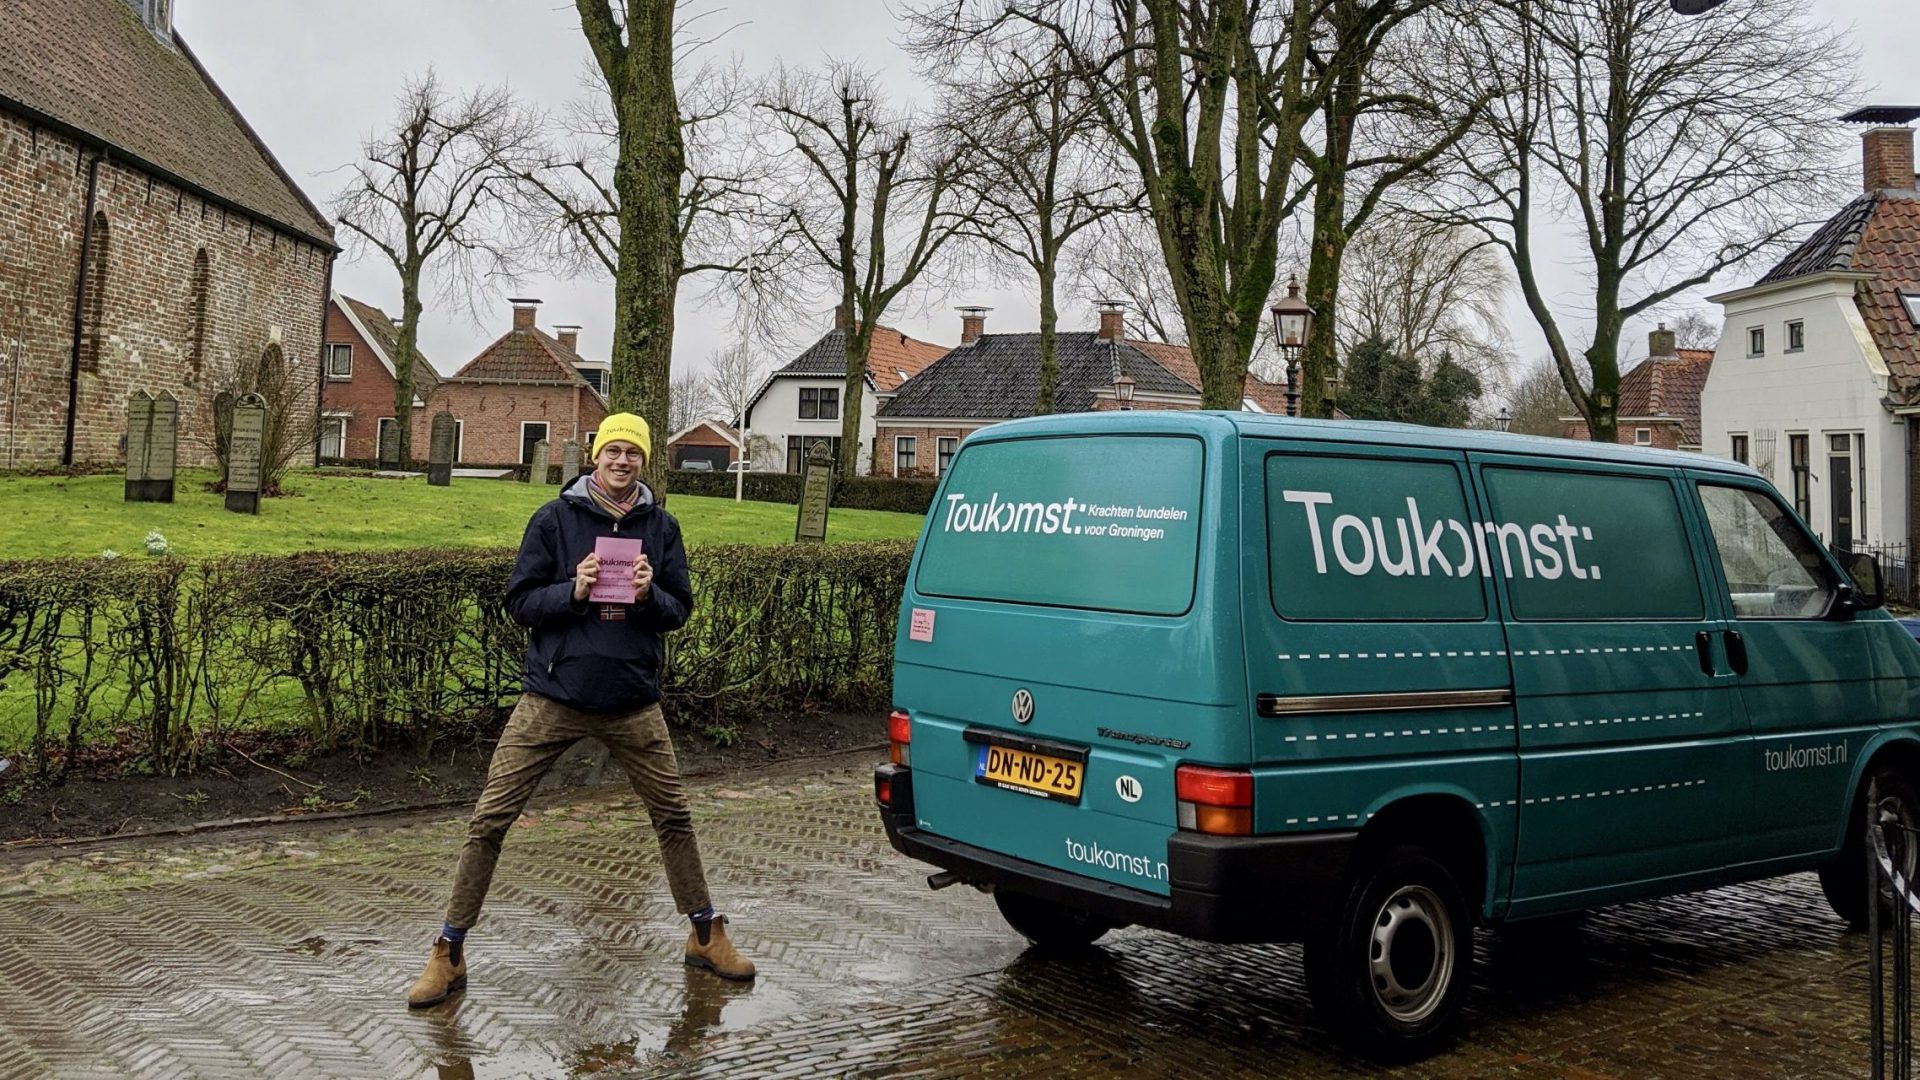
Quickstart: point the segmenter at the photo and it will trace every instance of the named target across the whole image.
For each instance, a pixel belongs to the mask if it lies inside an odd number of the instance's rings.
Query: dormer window
[[[1920,329],[1920,293],[1913,293],[1901,292],[1899,296],[1901,303],[1913,326]]]
[[[152,34],[164,41],[172,42],[172,16],[173,0],[128,0],[131,6]]]

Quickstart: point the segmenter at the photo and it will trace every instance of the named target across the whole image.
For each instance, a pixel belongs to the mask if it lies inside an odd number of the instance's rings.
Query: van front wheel
[[[1035,946],[1050,949],[1073,949],[1087,946],[1115,927],[1112,923],[1084,911],[1018,892],[995,890],[994,899],[1005,921]]]
[[[1309,994],[1322,1021],[1349,1050],[1377,1061],[1400,1062],[1423,1058],[1442,1048],[1452,1036],[1469,979],[1472,951],[1471,918],[1461,889],[1450,869],[1418,847],[1404,846],[1385,851],[1361,864],[1350,880],[1344,903],[1305,944],[1305,970]]]
[[[1889,818],[1903,828],[1889,830],[1889,854],[1902,877],[1911,885],[1920,869],[1920,847],[1911,842],[1912,830],[1920,827],[1920,794],[1904,774],[1884,765],[1875,767],[1867,776],[1849,818],[1841,854],[1818,870],[1823,891],[1834,911],[1854,929],[1864,929],[1868,924],[1866,875],[1868,850],[1865,832],[1870,818]]]

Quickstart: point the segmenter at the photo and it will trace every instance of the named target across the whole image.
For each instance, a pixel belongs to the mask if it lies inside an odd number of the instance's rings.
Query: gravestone
[[[796,525],[795,542],[825,542],[828,513],[832,489],[833,463],[823,442],[816,442],[809,451],[803,469],[802,489]]]
[[[561,483],[563,487],[572,484],[582,472],[581,447],[577,440],[568,439],[563,444]]]
[[[174,502],[179,406],[177,399],[165,391],[158,399],[143,391],[137,391],[128,401],[127,466],[124,501]]]
[[[267,423],[267,412],[263,399],[253,393],[237,400],[233,408],[225,502],[225,508],[230,511],[253,514],[258,512],[263,470],[264,437]]]
[[[533,447],[529,476],[532,483],[541,484],[548,483],[550,459],[550,448],[547,440],[542,439],[536,442]]]
[[[377,465],[384,470],[396,470],[401,468],[399,441],[399,426],[397,422],[380,426],[377,450]]]
[[[427,474],[428,484],[435,486],[449,486],[455,454],[456,432],[456,421],[450,412],[443,411],[435,415],[431,425],[429,463]]]

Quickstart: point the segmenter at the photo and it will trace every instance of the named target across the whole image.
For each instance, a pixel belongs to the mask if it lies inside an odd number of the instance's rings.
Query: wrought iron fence
[[[1884,577],[1885,596],[1890,600],[1909,605],[1916,604],[1915,583],[1908,542],[1891,542],[1883,543],[1861,542],[1856,544],[1855,551],[1876,556],[1880,561]]]
[[[1893,861],[1896,852],[1907,870],[1912,870],[1912,862],[1906,856],[1920,840],[1920,834],[1888,814],[1874,810],[1876,800],[1868,798],[1868,814],[1879,814],[1866,830],[1871,851],[1867,863],[1870,1000],[1870,1048],[1873,1080],[1913,1080],[1913,1009],[1912,932],[1914,917],[1920,910],[1920,898],[1913,893],[1913,884]]]

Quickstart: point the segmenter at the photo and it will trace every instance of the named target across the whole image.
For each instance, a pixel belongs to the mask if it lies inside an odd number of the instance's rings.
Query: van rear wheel
[[[1421,1059],[1440,1049],[1452,1038],[1469,979],[1472,954],[1471,915],[1453,871],[1419,847],[1404,846],[1386,850],[1360,864],[1351,877],[1343,904],[1305,944],[1305,972],[1310,998],[1323,1023],[1352,1052],[1383,1063]]]
[[[996,890],[993,898],[1007,923],[1036,947],[1065,950],[1086,947],[1116,926],[1088,912],[1019,892]]]
[[[1833,910],[1855,930],[1866,928],[1868,920],[1866,872],[1869,853],[1865,832],[1869,822],[1885,815],[1904,828],[1889,829],[1889,853],[1897,870],[1911,886],[1920,870],[1920,845],[1913,842],[1914,830],[1920,828],[1920,793],[1904,774],[1882,764],[1869,771],[1849,818],[1841,854],[1818,870],[1821,887]]]

